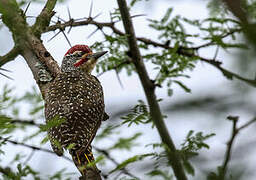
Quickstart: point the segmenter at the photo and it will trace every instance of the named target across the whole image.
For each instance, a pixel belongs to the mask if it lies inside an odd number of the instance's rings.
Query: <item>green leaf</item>
[[[46,125],[41,125],[40,128],[41,131],[46,131],[53,127],[59,126],[61,124],[67,120],[63,117],[58,116],[60,115],[56,115],[55,117],[50,120],[47,121]]]
[[[137,133],[135,134],[131,137],[127,138],[119,138],[118,141],[109,149],[123,149],[130,150],[133,146],[138,145],[134,143],[135,140],[143,134],[141,133]]]
[[[130,110],[129,114],[125,115],[127,116],[122,116],[121,119],[125,120],[121,123],[124,124],[128,123],[128,127],[132,125],[133,124],[137,124],[135,125],[141,124],[145,124],[151,122],[150,113],[149,113],[147,105],[145,105],[144,101],[140,100],[139,99],[139,104],[134,107]]]
[[[130,4],[130,7],[132,7],[138,2],[143,0],[132,0]],[[148,1],[150,0],[146,0],[144,1]]]
[[[117,164],[116,168],[111,171],[110,170],[110,174],[118,170],[122,169],[128,165],[135,162],[140,161],[147,157],[154,155],[155,154],[150,153],[148,154],[136,155],[132,157],[127,159],[118,165]]]
[[[195,175],[195,171],[193,167],[189,161],[188,160],[184,160],[183,163],[185,169],[187,173],[193,176]]]
[[[177,84],[188,93],[191,93],[191,89],[190,89],[185,85],[181,82],[176,80],[173,80],[173,82]]]
[[[106,137],[108,137],[112,134],[114,134],[114,130],[115,130],[119,127],[121,126],[119,125],[108,125],[105,127],[101,127],[101,131],[99,133],[98,132],[96,136],[96,140],[100,140]]]
[[[193,130],[190,130],[186,137],[187,139],[191,137],[194,132]]]
[[[203,135],[203,133],[201,132],[197,132],[194,136],[194,131],[192,130],[190,130],[187,135],[185,140],[184,143],[181,144],[182,148],[181,150],[184,154],[184,158],[186,159],[186,156],[190,157],[190,155],[195,155],[197,154],[193,154],[203,148],[205,148],[209,149],[209,147],[204,141],[215,135],[214,133]]]
[[[41,133],[43,132],[39,129],[40,130],[38,130],[32,134],[23,138],[23,142],[27,141],[37,136]]]
[[[74,143],[72,143],[68,145],[66,149],[69,150],[73,148],[73,146],[74,148],[76,144]]]
[[[0,134],[8,134],[14,131],[16,128],[15,124],[12,124],[11,121],[12,119],[10,117],[3,115],[0,114]]]
[[[161,20],[162,25],[163,24],[166,23],[169,19],[172,12],[173,12],[173,8],[168,8],[164,16]]]
[[[43,140],[39,143],[42,145],[48,142],[49,140],[49,139],[48,135],[44,137]]]
[[[39,112],[40,112],[44,109],[44,105],[40,105],[42,106],[37,106],[31,109],[30,114],[30,115],[34,115],[38,113]]]
[[[95,161],[88,163],[87,167],[93,167],[98,163],[104,160],[104,156],[102,155],[100,156],[98,156]]]
[[[173,179],[173,176],[168,174],[168,172],[156,169],[157,170],[153,170],[146,174],[153,177],[159,176],[163,178],[165,180],[169,180]]]

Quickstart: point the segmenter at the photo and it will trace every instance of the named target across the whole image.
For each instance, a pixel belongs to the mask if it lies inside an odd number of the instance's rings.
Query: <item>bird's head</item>
[[[61,70],[64,72],[70,72],[80,70],[84,71],[85,73],[89,73],[89,75],[94,68],[99,57],[103,56],[103,55],[108,52],[106,51],[94,53],[92,51],[87,45],[76,45],[74,46],[68,50],[64,56],[61,67]]]

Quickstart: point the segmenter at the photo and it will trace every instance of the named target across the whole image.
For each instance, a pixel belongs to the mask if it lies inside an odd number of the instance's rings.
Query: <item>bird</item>
[[[49,125],[47,132],[53,150],[58,156],[62,156],[65,148],[71,155],[74,163],[82,175],[82,177],[90,176],[89,171],[92,174],[99,174],[99,171],[95,165],[87,166],[94,161],[91,144],[102,121],[107,120],[109,117],[105,110],[103,89],[99,80],[94,76],[91,73],[100,57],[107,53],[107,51],[93,53],[89,46],[79,44],[72,47],[66,52],[62,61],[60,74],[59,72],[56,77],[46,90],[45,97],[45,111],[46,125]],[[91,179],[101,179],[100,177]]]

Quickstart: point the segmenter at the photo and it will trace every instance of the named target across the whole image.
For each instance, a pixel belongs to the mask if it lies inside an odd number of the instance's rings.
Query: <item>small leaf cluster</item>
[[[141,161],[147,157],[149,157],[153,155],[152,153],[150,153],[146,154],[136,155],[125,160],[115,167],[110,173],[112,173],[118,170],[122,169],[128,165],[132,163],[134,163],[140,161]]]
[[[139,100],[137,105],[133,107],[127,115],[121,117],[123,120],[122,124],[128,124],[128,127],[132,125],[133,124],[139,125],[140,124],[146,124],[150,122],[151,122],[150,114],[149,113],[148,108],[144,101],[140,100]]]
[[[196,34],[189,34],[187,33],[182,21],[183,20],[180,16],[176,16],[172,18],[171,13],[172,15],[173,9],[169,8],[166,12],[164,16],[159,20],[154,20],[150,19],[149,22],[150,22],[149,27],[155,30],[159,33],[158,39],[166,46],[171,48],[165,48],[160,51],[154,50],[156,52],[145,53],[142,58],[152,63],[155,65],[154,69],[158,72],[155,78],[156,84],[162,85],[165,81],[168,88],[168,95],[171,96],[172,92],[171,85],[176,84],[187,92],[191,91],[179,78],[189,78],[189,76],[185,74],[187,70],[193,70],[196,58],[181,55],[180,53],[181,47],[186,47],[192,45],[192,43],[189,38],[199,36]],[[140,43],[140,47],[146,49],[149,47],[141,44]]]
[[[34,86],[30,91],[25,92],[21,97],[15,96],[15,89],[5,85],[0,92],[0,154],[2,156],[9,156],[9,154],[3,150],[3,147],[8,144],[8,140],[13,140],[17,138],[16,134],[16,130],[21,130],[27,133],[19,137],[19,139],[22,139],[22,143],[29,142],[32,138],[36,138],[41,137],[42,133],[46,131],[50,128],[58,125],[65,121],[64,119],[57,116],[50,122],[45,125],[42,125],[43,119],[43,104],[42,97]],[[0,179],[13,179],[18,180],[31,178],[34,179],[50,179],[54,180],[59,179],[59,180],[66,179],[72,179],[73,174],[67,173],[63,170],[57,172],[52,175],[44,174],[46,175],[41,174],[33,169],[33,166],[28,162],[30,159],[30,154],[23,154],[17,151],[13,158],[8,157],[12,159],[9,166],[3,168],[1,163],[0,165],[0,169],[6,173],[0,173]],[[19,112],[26,104],[28,105],[26,109],[28,109],[27,116],[35,118],[36,119],[30,120],[22,119]],[[47,136],[42,140],[41,145],[49,141]],[[26,131],[27,128],[30,131]],[[40,123],[37,124],[38,120]]]
[[[181,151],[187,153],[193,153],[190,155],[197,155],[197,152],[203,148],[205,148],[209,149],[209,147],[204,141],[215,135],[214,133],[203,135],[203,133],[201,132],[194,133],[194,131],[192,130],[190,130],[187,135],[185,141],[180,145],[182,146]]]
[[[17,167],[17,172],[10,171],[12,170],[8,168],[3,169],[8,173],[3,174],[3,178],[7,180],[9,179],[13,179],[18,180],[24,179],[24,177],[29,178],[27,177],[31,177],[36,180],[40,180],[40,177],[38,176],[38,172],[34,171],[30,166],[26,165],[25,166],[21,164],[18,164]]]
[[[103,59],[96,64],[96,72],[100,74],[111,70],[115,70],[118,74],[122,69],[126,70],[128,75],[131,75],[132,72],[135,71],[133,66],[129,63],[125,63],[123,62],[128,62],[129,58],[127,55],[128,49],[128,44],[126,38],[126,36],[112,35],[106,35],[105,33],[105,41],[100,42],[96,42],[92,47],[96,51],[102,51],[107,49],[108,53],[105,55]]]
[[[139,145],[134,142],[134,141],[143,134],[141,133],[135,133],[134,135],[128,138],[119,138],[115,144],[111,147],[108,149],[114,149],[125,150],[123,149],[127,150],[131,150],[134,146]]]
[[[164,180],[170,180],[174,179],[172,174],[170,172],[161,170],[157,169],[159,170],[154,169],[156,170],[153,170],[146,174],[152,177],[156,177],[154,178],[159,177],[160,177]]]
[[[183,162],[184,167],[189,174],[194,175],[195,173],[195,171],[192,165],[189,161],[189,158],[193,157],[198,155],[198,151],[204,148],[208,149],[210,148],[208,144],[205,143],[205,141],[214,136],[216,135],[214,133],[203,135],[203,133],[201,132],[194,133],[194,131],[192,130],[190,130],[187,135],[185,140],[184,143],[181,144],[181,148],[180,152]]]
[[[0,135],[8,134],[13,132],[17,127],[17,126],[11,123],[12,119],[10,116],[10,113],[14,118],[18,116],[19,112],[17,105],[20,101],[18,98],[12,96],[13,94],[13,88],[9,87],[6,85],[5,85],[0,93]]]

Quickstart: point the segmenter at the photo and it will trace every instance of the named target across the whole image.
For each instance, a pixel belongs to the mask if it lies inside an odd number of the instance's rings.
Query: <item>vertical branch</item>
[[[154,83],[150,79],[146,69],[141,57],[136,38],[133,26],[127,5],[126,0],[117,0],[126,34],[128,35],[128,41],[130,49],[131,56],[144,90],[150,110],[150,114],[155,124],[159,134],[162,140],[162,142],[168,146],[168,150],[167,150],[169,161],[171,164],[175,175],[178,180],[187,180],[184,170],[182,166],[181,159],[178,154],[174,144],[170,136],[166,126],[163,120],[163,118],[157,99],[155,95],[155,87]]]
[[[3,23],[7,26],[12,33],[13,39],[15,43],[15,47],[14,52],[18,51],[17,53],[22,55],[26,61],[43,95],[48,84],[55,76],[59,73],[60,69],[57,63],[46,49],[39,38],[40,36],[40,32],[48,26],[51,18],[54,13],[52,10],[56,4],[56,0],[48,0],[44,8],[40,14],[37,18],[35,25],[31,28],[26,22],[26,18],[21,10],[18,5],[16,1],[12,0],[13,1],[0,0],[0,13],[2,13],[2,19]],[[12,57],[16,57],[16,54],[12,52]],[[1,64],[6,62],[0,62]],[[37,34],[33,33],[36,32]]]
[[[43,9],[39,15],[36,19],[36,21],[34,25],[33,24],[33,28],[34,34],[38,37],[40,37],[43,31],[49,26],[50,22],[50,21],[52,17],[55,13],[53,10],[56,4],[57,0],[48,0],[45,5]]]
[[[224,180],[225,178],[226,173],[228,165],[228,163],[230,160],[231,156],[231,152],[233,145],[233,143],[238,132],[237,127],[237,125],[238,117],[227,117],[230,118],[232,120],[233,124],[232,130],[232,134],[230,139],[227,144],[227,149],[225,153],[225,157],[223,162],[222,169],[220,176],[220,178]]]
[[[254,46],[255,48],[256,46],[256,38],[255,23],[250,21],[250,18],[248,18],[249,11],[243,5],[243,1],[241,0],[222,0],[227,6],[232,13],[239,19],[241,23],[242,29],[247,38],[247,40],[251,42]]]

